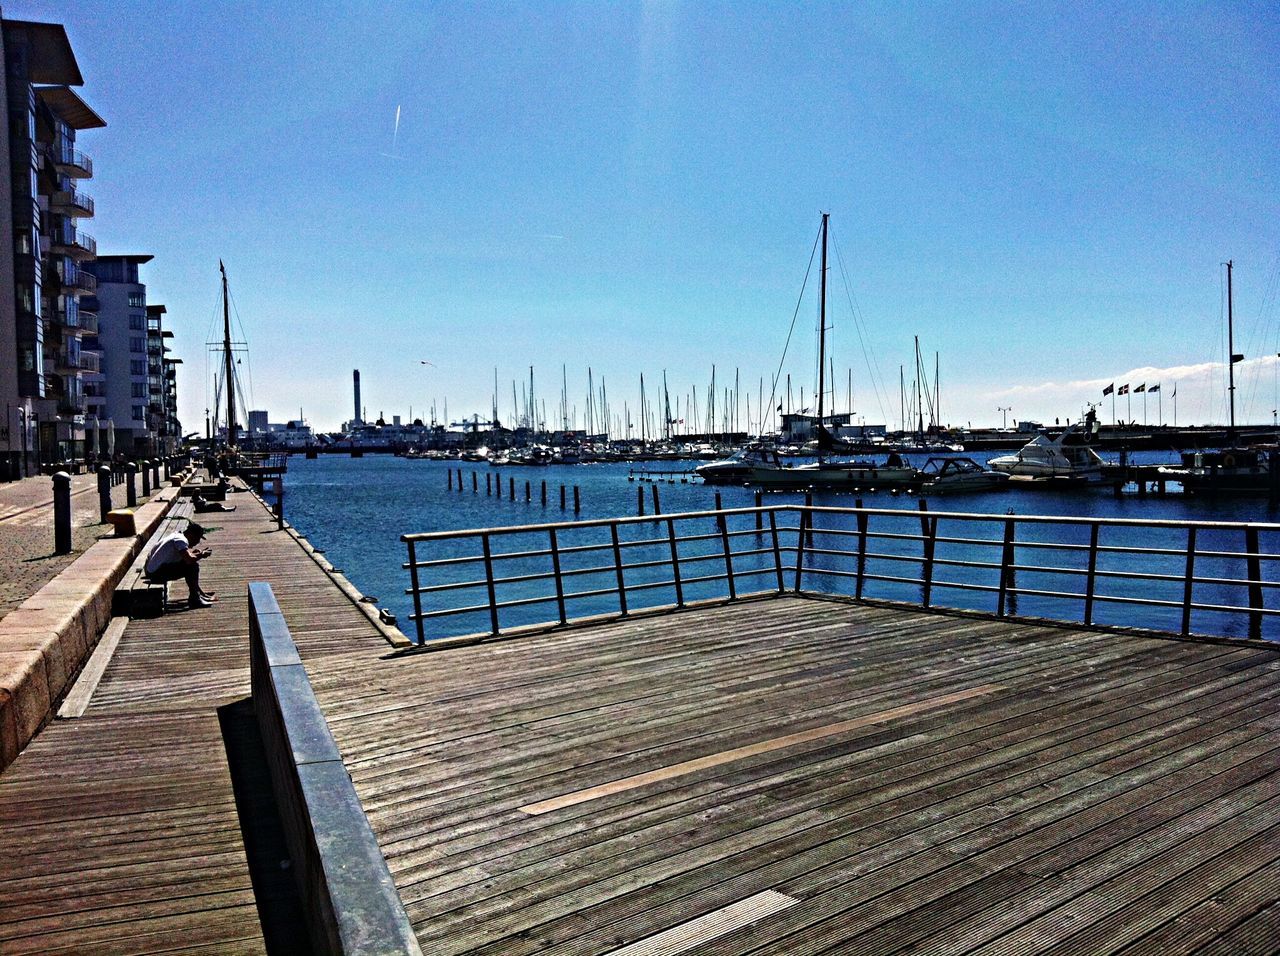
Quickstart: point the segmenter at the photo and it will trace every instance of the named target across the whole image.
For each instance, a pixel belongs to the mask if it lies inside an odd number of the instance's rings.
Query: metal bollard
[[[142,493],[144,497],[149,496],[151,492],[150,471],[150,463],[144,459],[140,464],[142,479]]]
[[[157,490],[160,488],[160,463],[158,459],[152,459],[152,487]]]
[[[138,470],[138,465],[133,462],[129,462],[126,467],[126,479],[127,483],[126,494],[126,501],[127,507],[132,508],[137,507],[137,495],[136,478]]]
[[[71,476],[65,472],[58,472],[52,476],[54,501],[55,554],[66,554],[72,551]]]
[[[166,483],[171,479],[170,470],[171,458],[167,456],[162,459],[163,469],[163,478]]]
[[[110,466],[103,465],[98,468],[98,489],[100,509],[100,523],[106,523],[108,514],[112,507],[111,491],[112,475]]]

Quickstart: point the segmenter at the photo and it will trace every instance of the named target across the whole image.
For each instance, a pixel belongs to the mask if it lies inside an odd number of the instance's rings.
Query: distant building
[[[250,437],[259,437],[264,435],[268,432],[269,426],[269,416],[267,410],[250,410],[247,414],[248,426],[248,430]]]
[[[75,147],[78,132],[107,125],[71,88],[84,83],[65,31],[61,24],[0,20],[4,67],[0,83],[9,114],[4,135],[0,136],[0,164],[10,172],[5,189],[0,187],[0,318],[0,444],[5,478],[29,474],[39,466],[84,458],[86,438],[86,376],[98,371],[98,357],[82,340],[94,332],[94,315],[80,308],[81,296],[94,292],[94,277],[80,267],[97,252],[93,238],[77,228],[79,221],[94,216],[94,201],[78,185],[94,173],[91,159]]]
[[[100,371],[91,376],[90,417],[98,422],[99,441],[104,445],[107,434],[113,435],[113,448],[99,446],[98,454],[113,452],[131,457],[173,453],[181,436],[176,410],[176,366],[181,360],[169,357],[166,343],[173,333],[163,328],[164,305],[148,304],[145,284],[140,280],[139,266],[152,260],[152,255],[105,255],[83,267],[97,279],[95,295],[88,301],[97,315],[96,333],[90,343],[101,357]]]

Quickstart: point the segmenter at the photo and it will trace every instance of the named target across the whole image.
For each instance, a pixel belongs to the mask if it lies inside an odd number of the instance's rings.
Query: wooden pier
[[[85,714],[49,725],[0,777],[0,953],[243,953],[300,951],[302,929],[249,716],[247,580],[270,582],[421,946],[425,953],[761,954],[766,953],[1274,953],[1280,945],[1280,648],[1258,641],[1179,640],[784,594],[755,597],[393,652],[364,613],[247,493],[236,512],[217,516],[206,582],[222,595],[216,607],[126,624],[95,688],[76,697]]]

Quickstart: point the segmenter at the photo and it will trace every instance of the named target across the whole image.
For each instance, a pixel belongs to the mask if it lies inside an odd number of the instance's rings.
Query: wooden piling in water
[[[528,479],[525,482],[525,497],[526,503],[531,503],[531,483]]]
[[[637,486],[637,516],[644,516],[645,512],[644,497],[643,487]]]
[[[580,500],[580,491],[579,486],[575,485],[573,488],[574,508],[574,514],[579,513],[581,509]]]
[[[652,509],[654,516],[659,516],[661,513],[659,490],[657,483],[652,484]]]
[[[508,492],[509,500],[514,501],[515,499],[515,482],[514,477],[510,477],[509,480]]]
[[[560,487],[560,510],[563,511],[566,509],[566,487],[562,484]]]
[[[544,509],[547,505],[547,484],[544,478],[541,483],[541,504]]]
[[[452,491],[453,489],[453,473],[452,469],[446,469],[447,477],[447,490]]]
[[[486,495],[491,497],[492,493],[492,473],[486,473]]]
[[[473,494],[478,494],[478,473],[473,469],[471,473],[472,479],[472,486]]]

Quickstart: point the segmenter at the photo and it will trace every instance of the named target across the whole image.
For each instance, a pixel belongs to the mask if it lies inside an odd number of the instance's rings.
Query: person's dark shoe
[[[197,596],[190,598],[188,604],[190,608],[194,608],[209,607],[213,605],[214,601],[215,600],[201,596]]]

